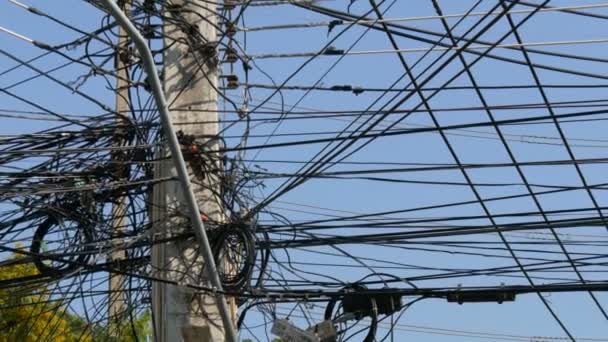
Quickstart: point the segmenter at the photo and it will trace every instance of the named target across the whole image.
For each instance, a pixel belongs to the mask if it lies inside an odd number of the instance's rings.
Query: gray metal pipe
[[[152,90],[160,115],[162,127],[165,133],[171,153],[185,197],[187,206],[190,212],[194,231],[199,244],[201,254],[205,259],[205,268],[213,287],[217,290],[215,294],[226,335],[226,341],[237,342],[237,333],[231,319],[231,315],[223,291],[221,281],[218,274],[210,244],[200,214],[199,207],[192,188],[187,169],[176,134],[174,130],[167,103],[153,58],[146,41],[140,33],[123,12],[114,0],[102,0],[112,16],[133,40],[141,56]]]

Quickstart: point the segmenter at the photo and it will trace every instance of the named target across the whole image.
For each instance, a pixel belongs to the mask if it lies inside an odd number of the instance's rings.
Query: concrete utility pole
[[[216,42],[216,3],[212,1],[201,1],[175,0],[165,8],[165,16],[175,19],[164,24],[164,44],[168,47],[164,56],[164,90],[170,109],[172,122],[179,123],[175,130],[181,131],[186,135],[213,137],[218,135],[217,91],[218,69]],[[226,341],[225,332],[215,297],[194,292],[185,288],[154,282],[152,303],[155,320],[156,341],[160,342],[191,341]],[[198,252],[199,248],[196,242],[179,241],[159,244],[153,248],[152,262],[156,272],[163,278],[183,283],[195,284],[211,287],[209,280],[203,271],[205,262]],[[176,180],[155,186],[154,195],[155,210],[153,216],[156,236],[166,238],[184,233],[188,228],[183,219],[175,214],[187,215],[188,211],[184,206],[184,192]],[[212,159],[209,150],[214,151],[218,146],[214,143],[205,151],[201,151],[212,172],[206,172],[203,178],[188,165],[194,193],[202,213],[211,220],[221,222],[223,217],[219,188],[220,184],[217,171],[221,166],[216,154]],[[171,159],[159,163],[155,173],[157,177],[175,176],[176,172]],[[199,31],[204,40],[193,39],[192,30]],[[161,151],[161,156],[168,156],[168,150]],[[180,21],[187,23],[187,27],[175,23]],[[201,138],[197,142],[205,142]]]
[[[129,39],[127,33],[120,25],[118,31],[119,36],[116,53],[115,62],[115,66],[117,78],[116,85],[116,112],[118,113],[116,125],[120,127],[116,130],[114,140],[115,146],[120,147],[125,145],[125,130],[128,124],[124,116],[129,114],[129,80],[128,64],[129,56],[128,45]],[[110,323],[120,321],[125,312],[126,306],[124,287],[125,280],[124,276],[114,273],[110,273],[109,288],[109,319]],[[126,198],[118,197],[112,208],[112,233],[114,237],[120,236],[126,224],[126,209],[127,207]],[[112,162],[116,164],[116,173],[117,179],[122,179],[128,176],[126,166],[121,165],[125,160],[123,151],[114,151],[112,157]],[[126,250],[118,250],[112,252],[110,256],[110,261],[118,263],[126,259]],[[119,4],[123,12],[129,13],[129,0],[124,0]]]

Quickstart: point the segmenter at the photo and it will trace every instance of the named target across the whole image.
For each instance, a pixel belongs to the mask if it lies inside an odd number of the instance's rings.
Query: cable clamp
[[[325,55],[344,55],[344,50],[335,48],[334,46],[330,46],[328,47],[322,51],[322,54]]]

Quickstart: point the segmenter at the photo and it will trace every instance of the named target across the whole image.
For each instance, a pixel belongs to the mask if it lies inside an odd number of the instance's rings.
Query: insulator
[[[226,77],[227,81],[227,88],[233,90],[238,88],[239,86],[239,81],[237,76],[235,75],[229,75]]]
[[[236,5],[234,0],[224,0],[224,9],[229,11],[234,9]]]
[[[226,28],[225,32],[227,36],[231,38],[235,36],[237,32],[237,28],[236,27],[232,22],[228,21],[226,23]]]
[[[232,48],[228,48],[226,51],[225,55],[225,59],[227,63],[236,63],[238,60],[238,55],[236,51]]]

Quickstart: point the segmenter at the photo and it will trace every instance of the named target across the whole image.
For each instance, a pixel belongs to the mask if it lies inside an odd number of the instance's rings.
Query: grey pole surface
[[[193,228],[199,244],[200,250],[206,261],[205,266],[209,278],[216,291],[217,302],[226,334],[226,341],[237,342],[237,333],[231,319],[231,315],[223,291],[221,281],[218,274],[211,249],[199,209],[188,174],[187,167],[174,129],[166,100],[152,54],[148,47],[145,39],[122,11],[114,0],[101,0],[121,27],[131,36],[141,56],[144,68],[148,76],[148,80],[152,89],[153,95],[160,114],[162,127],[165,133],[171,153],[191,216],[191,222],[194,224]]]

